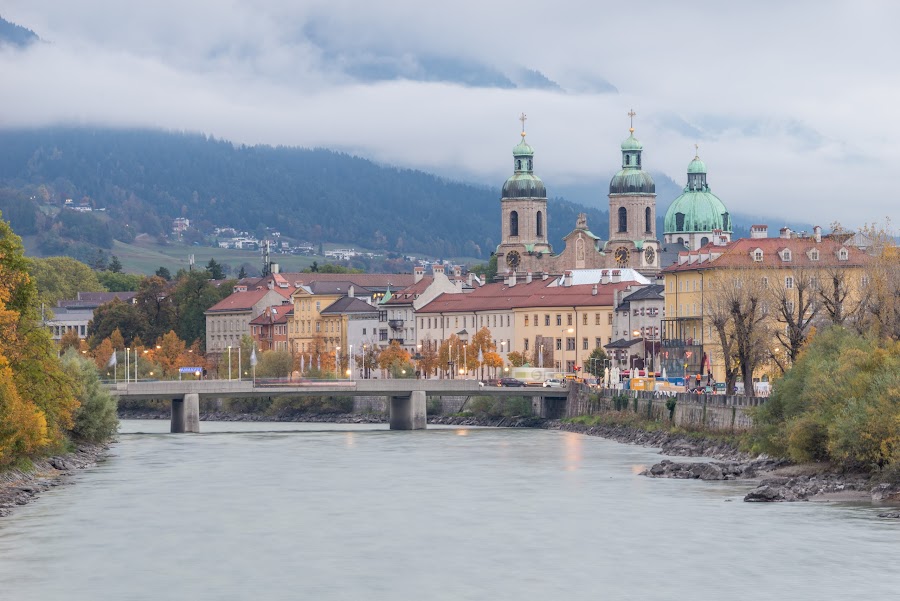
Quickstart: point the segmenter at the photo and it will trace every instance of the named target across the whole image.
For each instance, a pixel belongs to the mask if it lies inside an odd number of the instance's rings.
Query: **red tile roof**
[[[259,302],[269,291],[267,288],[260,290],[250,290],[243,292],[236,292],[209,308],[206,312],[218,312],[241,311],[251,310],[255,304]]]
[[[662,273],[668,273],[728,267],[733,268],[774,269],[782,268],[789,269],[795,268],[855,267],[868,264],[872,259],[870,255],[852,246],[845,246],[836,240],[824,238],[818,243],[813,237],[795,238],[777,238],[743,238],[735,240],[724,246],[709,244],[698,250],[679,253],[679,262],[665,268]],[[838,259],[839,249],[847,249],[848,259],[844,261]],[[755,261],[753,255],[758,248],[763,252],[763,261]],[[785,250],[791,250],[791,261],[785,261],[780,254]],[[819,256],[818,260],[811,259],[808,253],[814,249],[818,250]],[[687,261],[681,262],[684,257]]]
[[[579,306],[612,306],[615,291],[639,284],[633,281],[605,284],[596,284],[597,294],[593,294],[594,284],[548,287],[555,279],[533,281],[533,283],[519,283],[511,287],[503,283],[487,284],[468,294],[443,294],[417,312],[427,313],[469,312],[534,307]]]

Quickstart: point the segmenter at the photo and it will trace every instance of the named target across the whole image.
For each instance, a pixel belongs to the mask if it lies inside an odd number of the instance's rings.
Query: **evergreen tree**
[[[212,257],[206,266],[206,271],[209,272],[209,278],[215,280],[221,280],[225,278],[224,270],[220,264],[216,262]]]
[[[170,281],[172,278],[170,270],[164,266],[160,266],[155,273],[155,275],[162,278],[167,281]]]
[[[121,273],[123,269],[120,261],[116,255],[112,255],[107,270],[113,273]]]

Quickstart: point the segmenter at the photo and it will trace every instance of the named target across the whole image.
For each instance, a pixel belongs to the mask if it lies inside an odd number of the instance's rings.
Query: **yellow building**
[[[773,361],[779,361],[779,353],[787,353],[783,343],[791,326],[783,316],[783,312],[794,315],[800,328],[820,322],[837,321],[841,314],[849,316],[859,302],[861,289],[865,286],[871,256],[836,237],[822,236],[818,227],[813,236],[798,237],[785,227],[778,238],[767,237],[767,226],[751,226],[751,237],[729,242],[722,237],[697,250],[680,252],[677,263],[664,269],[666,319],[662,323],[662,363],[670,377],[703,375],[703,382],[710,376],[720,383],[725,381],[725,360],[714,320],[729,313],[722,303],[734,297],[736,290],[755,291],[769,340],[769,351]]]
[[[324,315],[321,313],[333,303],[347,294],[346,290],[329,290],[316,294],[313,286],[299,286],[292,294],[291,298],[294,307],[292,316],[288,323],[288,337],[290,349],[296,354],[307,355],[333,352],[338,347],[345,343],[346,331],[340,315],[328,314]]]

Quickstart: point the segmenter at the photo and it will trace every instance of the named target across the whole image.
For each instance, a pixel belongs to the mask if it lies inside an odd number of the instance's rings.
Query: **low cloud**
[[[456,3],[450,12],[415,2],[393,2],[387,7],[346,1],[276,2],[162,2],[130,4],[86,0],[77,4],[13,1],[2,16],[32,29],[47,41],[24,50],[0,49],[2,126],[74,123],[200,131],[237,142],[329,147],[357,153],[381,162],[416,168],[499,187],[512,168],[511,148],[518,140],[519,112],[527,112],[528,141],[536,148],[536,168],[553,195],[554,187],[607,178],[619,167],[619,144],[628,134],[627,110],[636,109],[635,131],[645,148],[644,167],[667,174],[681,184],[697,143],[710,170],[709,183],[732,212],[760,214],[784,220],[857,225],[891,216],[898,221],[894,167],[898,163],[900,127],[892,115],[900,84],[889,76],[900,45],[889,28],[900,15],[892,3],[870,3],[863,9],[839,2],[777,4],[761,2],[725,10],[717,3],[695,4],[695,14],[661,1],[647,1],[634,13],[619,6],[561,2],[529,13],[516,3]],[[360,83],[340,70],[340,60],[368,53],[376,57],[442,56],[477,62],[500,70],[535,69],[562,86],[566,92],[468,87],[439,82],[391,81]],[[609,81],[619,93],[583,93],[595,81]],[[600,187],[590,202],[606,207],[606,191]]]

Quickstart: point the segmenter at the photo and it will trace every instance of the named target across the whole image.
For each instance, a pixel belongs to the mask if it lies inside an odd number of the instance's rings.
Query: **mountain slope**
[[[499,190],[445,180],[420,171],[379,166],[369,160],[325,150],[261,146],[239,146],[200,135],[156,131],[54,128],[50,129],[0,131],[0,186],[31,191],[28,196],[44,197],[59,206],[66,197],[107,209],[112,236],[128,242],[136,233],[164,234],[174,217],[188,217],[203,230],[227,225],[259,234],[266,226],[278,228],[284,235],[313,242],[334,242],[398,252],[418,252],[438,257],[465,256],[486,258],[499,242]],[[556,245],[574,227],[574,215],[585,211],[595,231],[605,231],[606,213],[559,199],[550,200],[549,234]],[[17,204],[18,213],[28,212]]]
[[[8,21],[4,19],[0,15],[0,45],[7,44],[23,48],[35,42],[39,41],[39,37],[31,30]]]

